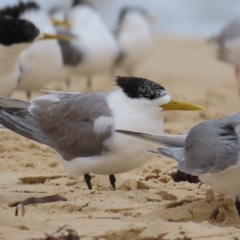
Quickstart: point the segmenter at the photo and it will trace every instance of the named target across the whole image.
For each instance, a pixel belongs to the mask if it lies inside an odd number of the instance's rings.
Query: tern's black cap
[[[6,18],[1,18],[0,16],[0,44],[7,46],[9,46],[13,44],[24,43],[30,43],[39,35],[40,31],[31,22],[24,20],[20,19]]]
[[[144,17],[147,15],[147,11],[139,6],[125,6],[127,7],[123,7],[120,12],[117,23],[118,26],[120,26],[128,13],[133,12],[138,12],[144,16]]]
[[[168,94],[164,87],[159,84],[144,78],[130,77],[123,77],[117,76],[116,81],[117,86],[121,87],[124,93],[130,98],[146,98],[151,100],[162,97]]]
[[[41,7],[34,2],[30,2],[32,1],[28,2],[19,2],[18,4],[11,6],[9,6],[0,10],[0,17],[7,17],[18,18],[27,11],[32,10],[37,10]]]
[[[93,5],[87,1],[85,0],[72,0],[72,7],[74,7],[80,5],[85,5],[89,6],[93,8]]]

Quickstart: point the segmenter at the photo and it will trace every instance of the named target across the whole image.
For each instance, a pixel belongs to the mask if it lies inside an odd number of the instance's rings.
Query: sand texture
[[[232,199],[221,195],[214,194],[208,186],[203,185],[198,189],[199,183],[192,184],[185,182],[175,183],[171,178],[170,173],[177,170],[175,162],[169,159],[155,157],[142,167],[117,176],[117,191],[112,191],[107,176],[93,176],[92,184],[94,189],[89,192],[82,177],[75,179],[71,178],[65,170],[59,163],[56,154],[49,148],[22,137],[9,131],[1,131],[0,141],[0,239],[22,240],[47,238],[44,233],[52,233],[66,224],[77,232],[81,239],[135,240],[172,239],[212,239],[216,240],[240,238],[240,221]],[[240,101],[236,88],[233,70],[230,66],[215,60],[213,48],[205,44],[203,40],[181,40],[158,38],[155,54],[135,72],[139,76],[146,77],[162,84],[174,99],[185,100],[200,104],[208,109],[204,112],[185,112],[169,113],[166,118],[164,130],[169,133],[179,133],[202,121],[225,116],[239,111]],[[37,197],[58,194],[68,199],[67,201],[25,206],[25,216],[14,216],[15,208],[8,207],[12,202],[24,200],[29,197]],[[94,79],[94,91],[114,89],[113,82],[105,76]],[[71,91],[82,91],[85,87],[85,81],[74,78]],[[58,90],[64,90],[64,83],[56,82],[47,87]],[[13,97],[24,99],[24,93],[16,92]]]

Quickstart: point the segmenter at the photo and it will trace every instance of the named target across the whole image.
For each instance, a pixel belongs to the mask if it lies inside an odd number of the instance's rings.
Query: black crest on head
[[[159,84],[144,78],[130,77],[123,77],[119,76],[116,78],[116,82],[117,86],[121,87],[124,93],[130,98],[146,98],[151,100],[154,99],[162,97],[168,94],[164,87]]]
[[[72,0],[72,7],[82,4],[83,6],[83,4],[89,6],[93,7],[89,2],[82,0]]]
[[[0,17],[9,17],[16,18],[16,19],[20,17],[23,13],[29,10],[37,10],[39,9],[39,5],[38,5],[34,2],[21,2],[17,4],[10,7],[6,7],[6,8],[0,10]]]
[[[146,10],[145,10],[142,8],[138,6],[128,6],[126,7],[125,7],[121,9],[117,23],[119,23],[116,25],[120,26],[122,23],[124,19],[129,12],[138,12],[142,14],[144,16],[148,15],[147,14]]]
[[[21,19],[5,18],[1,18],[0,16],[0,44],[2,44],[6,46],[9,46],[13,44],[22,43],[31,43],[39,34],[40,33],[38,29],[31,22]]]

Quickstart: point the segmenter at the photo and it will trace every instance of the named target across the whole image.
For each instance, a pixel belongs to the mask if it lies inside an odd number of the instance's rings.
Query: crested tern
[[[120,13],[117,24],[117,28],[115,33],[118,44],[120,49],[119,54],[115,61],[115,68],[121,67],[126,70],[127,75],[131,76],[136,66],[148,57],[152,52],[154,48],[154,44],[153,35],[151,31],[150,24],[150,20],[152,17],[146,10],[140,7],[129,6],[123,8]]]
[[[4,18],[0,17],[0,96],[10,97],[14,91],[17,87],[21,75],[19,67],[19,57],[22,51],[26,49],[37,41],[44,39],[57,39],[58,36],[40,32],[36,26],[30,22],[26,20],[10,18]]]
[[[48,82],[56,80],[62,67],[62,57],[60,48],[58,44],[57,40],[53,39],[48,41],[36,42],[28,48],[21,52],[19,59],[19,65],[21,72],[20,80],[18,85],[18,89],[26,91],[28,97],[32,96],[31,95],[31,91],[38,90]],[[31,22],[42,32],[47,32],[52,34],[56,34],[54,27],[50,19],[46,13],[34,2],[20,2],[17,4],[12,6],[8,6],[5,8],[0,10],[0,16],[11,17],[17,19],[23,19],[27,20]]]
[[[87,77],[87,85],[88,89],[91,89],[92,81],[93,76],[100,73],[109,71],[112,67],[119,51],[118,45],[113,35],[101,18],[97,11],[87,2],[80,0],[74,0],[71,8],[66,12],[66,19],[72,24],[72,28],[65,32],[66,36],[71,36],[75,39],[68,43],[64,42],[60,42],[64,64],[64,71],[67,79],[72,75],[79,75]],[[61,30],[57,33],[64,35],[65,34]]]
[[[237,82],[238,93],[240,94],[240,18],[237,18],[225,26],[218,35],[210,38],[208,40],[209,43],[214,43],[218,46],[217,53],[217,58],[220,60],[230,64],[234,66],[236,80]]]
[[[83,92],[67,92],[45,91],[50,94],[33,99],[31,103],[5,98],[0,98],[0,123],[9,129],[21,135],[38,142],[47,145],[55,150],[59,154],[61,163],[65,166],[70,175],[76,177],[84,175],[85,180],[89,189],[92,189],[90,173],[105,175],[109,175],[110,183],[114,189],[116,180],[114,174],[122,173],[139,167],[145,163],[151,158],[151,154],[141,151],[146,145],[139,140],[129,138],[114,132],[115,129],[120,129],[140,131],[148,131],[154,133],[162,133],[164,116],[168,110],[204,110],[201,106],[178,101],[171,99],[164,87],[157,83],[143,78],[125,77],[116,77],[116,84],[119,88],[112,92],[97,92],[93,93]],[[149,143],[147,147],[152,147],[156,144]]]
[[[189,131],[188,135],[173,135],[151,134],[136,132],[116,130],[116,132],[121,133],[144,140],[145,140],[166,146],[149,151],[161,156],[165,156],[176,160],[180,171],[199,177],[200,181],[210,186],[215,192],[225,194],[235,199],[235,205],[239,215],[240,215],[240,204],[239,200],[240,192],[240,123],[240,113],[238,113],[230,116],[214,120],[203,122],[195,126]]]

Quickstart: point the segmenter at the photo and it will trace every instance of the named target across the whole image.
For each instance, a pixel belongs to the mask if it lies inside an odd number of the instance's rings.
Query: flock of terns
[[[13,6],[8,6],[0,10],[0,115],[0,123],[5,127],[23,136],[55,149],[61,162],[73,177],[83,176],[88,188],[92,189],[90,173],[108,175],[112,187],[116,189],[116,175],[139,167],[151,159],[152,153],[161,156],[165,156],[176,160],[180,171],[199,177],[200,181],[211,186],[214,191],[225,194],[235,199],[235,205],[240,216],[240,204],[239,200],[240,192],[240,114],[201,123],[180,135],[163,134],[163,127],[164,117],[168,111],[183,110],[181,111],[204,110],[201,106],[172,99],[165,88],[161,85],[147,79],[136,77],[130,77],[135,65],[151,51],[153,44],[146,12],[138,7],[124,8],[119,17],[117,30],[114,36],[104,24],[97,12],[88,4],[82,1],[74,0],[69,10],[55,7],[52,12],[53,16],[58,16],[58,20],[53,20],[34,2],[25,3],[21,2]],[[87,86],[91,88],[91,77],[99,72],[113,70],[119,66],[125,67],[128,76],[123,77],[119,76],[114,80],[119,89],[111,92],[72,92],[44,91],[48,94],[33,99],[29,102],[8,98],[16,88],[26,91],[29,97],[32,90],[38,90],[47,82],[63,70],[66,75],[67,84],[70,85],[69,76],[75,74],[86,76]],[[237,49],[240,32],[229,28],[236,27],[236,22],[231,24],[218,36],[211,39],[219,45],[219,58],[235,65],[238,83],[240,85],[239,68],[237,62]],[[61,41],[53,40],[39,41],[51,38]],[[58,24],[57,28],[53,28],[53,23]],[[144,40],[144,48],[140,40]]]

